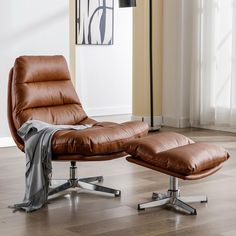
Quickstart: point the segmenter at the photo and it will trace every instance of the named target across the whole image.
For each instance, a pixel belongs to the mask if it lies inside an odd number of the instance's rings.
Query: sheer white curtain
[[[194,8],[193,22],[192,61],[192,67],[190,97],[190,121],[193,126],[207,126],[236,127],[236,0],[191,0]]]

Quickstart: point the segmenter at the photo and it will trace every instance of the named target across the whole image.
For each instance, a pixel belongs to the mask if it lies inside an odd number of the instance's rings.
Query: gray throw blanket
[[[22,125],[17,131],[19,136],[24,140],[25,146],[26,164],[25,185],[25,196],[23,202],[19,204],[15,204],[13,207],[15,210],[22,209],[28,212],[36,210],[40,208],[47,202],[49,186],[49,182],[51,177],[52,171],[51,159],[52,155],[51,146],[51,141],[54,133],[60,130],[67,129],[71,129],[80,130],[92,127],[92,125],[78,125],[74,126],[70,125],[53,125],[36,120],[29,120]]]

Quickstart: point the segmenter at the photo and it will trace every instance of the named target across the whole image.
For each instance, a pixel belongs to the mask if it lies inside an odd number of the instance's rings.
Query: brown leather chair
[[[72,187],[78,187],[112,194],[115,196],[120,196],[120,191],[94,184],[93,182],[103,180],[102,176],[83,178],[77,178],[76,173],[76,161],[98,161],[111,160],[115,158],[123,157],[127,155],[124,151],[124,145],[127,141],[147,135],[148,129],[147,124],[137,121],[127,122],[120,124],[109,122],[97,122],[87,116],[82,106],[71,81],[66,61],[63,56],[22,56],[16,59],[14,66],[10,72],[8,90],[8,118],[10,130],[15,142],[20,150],[24,152],[24,143],[21,138],[17,135],[17,131],[23,123],[30,119],[37,119],[52,124],[64,124],[68,125],[85,124],[93,124],[93,127],[85,130],[64,130],[56,132],[52,140],[52,152],[53,154],[52,161],[71,161],[70,174],[70,179],[61,185],[55,188],[50,190],[49,195],[51,195]]]

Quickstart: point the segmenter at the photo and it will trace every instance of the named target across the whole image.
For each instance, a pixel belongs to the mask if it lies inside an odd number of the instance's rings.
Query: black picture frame
[[[114,0],[75,0],[76,12],[75,17],[76,15],[76,45],[114,45]]]

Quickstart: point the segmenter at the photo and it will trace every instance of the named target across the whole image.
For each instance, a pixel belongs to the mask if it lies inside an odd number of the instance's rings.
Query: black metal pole
[[[152,37],[153,37],[152,32],[152,0],[149,0],[149,55],[150,73],[150,122],[152,128],[154,125],[154,119],[153,102],[153,58]]]
[[[152,0],[149,0],[149,52],[150,76],[150,125],[149,132],[153,132],[161,130],[160,129],[160,127],[154,127],[154,104],[153,81],[153,26],[152,21],[153,23],[152,4]]]

